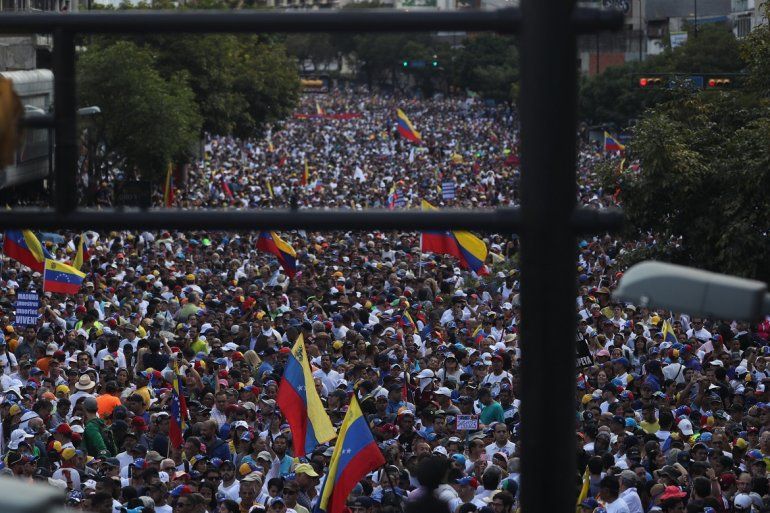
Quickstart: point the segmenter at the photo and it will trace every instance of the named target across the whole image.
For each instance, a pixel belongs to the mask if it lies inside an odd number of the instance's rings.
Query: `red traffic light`
[[[663,84],[663,79],[659,77],[644,77],[639,79],[639,87],[645,88],[648,87],[654,87],[659,86]]]
[[[726,87],[730,85],[731,81],[730,79],[724,78],[712,78],[708,80],[708,87],[711,88]]]

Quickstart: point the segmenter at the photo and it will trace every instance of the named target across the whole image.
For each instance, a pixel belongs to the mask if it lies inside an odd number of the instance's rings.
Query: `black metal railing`
[[[521,234],[522,371],[521,502],[523,512],[574,512],[576,453],[574,428],[575,354],[576,234],[613,231],[621,225],[620,213],[587,210],[576,206],[576,111],[577,77],[576,36],[603,30],[617,30],[623,27],[623,13],[575,8],[569,0],[522,0],[522,10],[435,12],[354,11],[283,13],[259,11],[201,12],[122,12],[70,14],[4,14],[0,19],[0,33],[54,33],[53,61],[55,106],[53,115],[34,118],[30,125],[55,129],[54,209],[0,211],[0,228],[138,229],[145,228],[254,230],[303,228],[315,230],[434,229],[469,229]],[[76,172],[77,161],[75,65],[75,35],[91,33],[245,32],[400,32],[461,30],[519,33],[521,69],[520,111],[522,140],[521,207],[479,211],[403,212],[323,210],[150,210],[124,209],[90,210],[77,207]]]

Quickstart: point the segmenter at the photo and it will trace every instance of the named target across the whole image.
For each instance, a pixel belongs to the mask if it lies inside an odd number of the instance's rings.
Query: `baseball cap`
[[[310,464],[306,463],[302,463],[297,465],[294,471],[296,475],[297,474],[303,474],[307,475],[311,477],[318,477],[317,473]]]

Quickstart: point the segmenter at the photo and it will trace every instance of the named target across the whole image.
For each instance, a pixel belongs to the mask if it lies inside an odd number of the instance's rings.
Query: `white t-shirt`
[[[496,453],[501,452],[505,454],[509,458],[514,454],[515,450],[515,444],[509,440],[504,447],[500,447],[495,442],[485,447],[485,450],[490,460],[494,455]]]
[[[625,501],[620,498],[618,498],[611,503],[605,504],[605,508],[608,513],[631,513]]]
[[[229,487],[225,487],[224,482],[219,484],[218,491],[222,493],[229,499],[236,501],[239,499],[240,482],[236,479]]]

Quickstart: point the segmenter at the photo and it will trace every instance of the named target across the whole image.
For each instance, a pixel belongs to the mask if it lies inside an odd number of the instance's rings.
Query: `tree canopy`
[[[156,61],[151,52],[128,41],[121,41],[104,47],[93,43],[78,61],[78,76],[81,104],[99,106],[103,115],[98,117],[108,151],[123,159],[129,172],[134,171],[141,177],[151,178],[163,172],[170,161],[186,159],[199,139],[202,121],[190,84],[190,76],[184,71],[177,72],[164,79],[155,67]]]
[[[617,163],[605,165],[602,171],[606,187],[620,188],[620,197],[627,219],[627,235],[634,239],[655,240],[644,249],[627,256],[627,264],[642,258],[659,258],[724,273],[770,281],[770,267],[766,264],[770,249],[770,202],[765,191],[770,184],[770,103],[770,85],[764,72],[770,55],[770,31],[765,27],[755,31],[740,47],[747,76],[736,89],[720,91],[698,91],[675,88],[669,92],[670,97],[648,109],[633,127],[631,142],[627,145],[628,159],[640,162],[637,170],[626,169],[619,173]],[[681,59],[695,66],[704,66],[706,61],[683,51]]]

